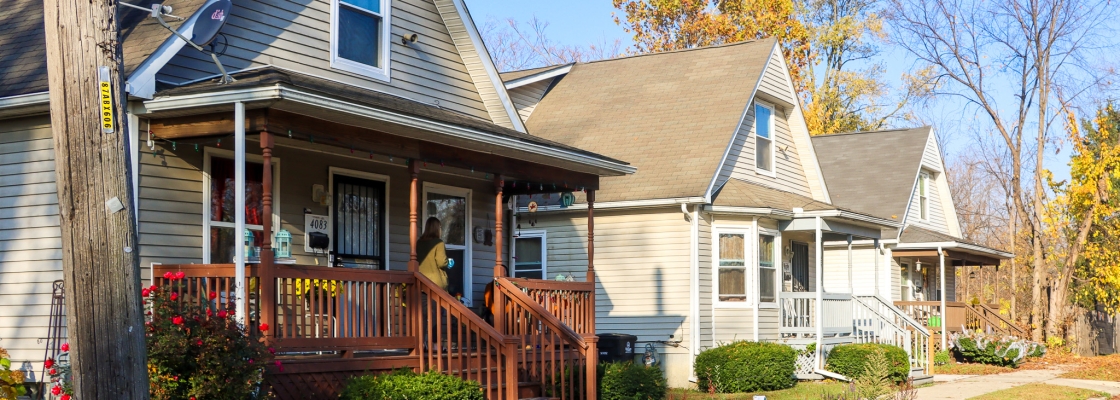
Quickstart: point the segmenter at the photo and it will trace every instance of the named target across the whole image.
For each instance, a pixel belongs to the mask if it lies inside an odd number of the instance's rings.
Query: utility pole
[[[62,260],[66,294],[67,331],[76,398],[82,400],[107,399],[148,399],[149,393],[146,367],[145,328],[140,296],[140,276],[130,179],[122,63],[116,0],[43,0],[50,104],[62,242]]]

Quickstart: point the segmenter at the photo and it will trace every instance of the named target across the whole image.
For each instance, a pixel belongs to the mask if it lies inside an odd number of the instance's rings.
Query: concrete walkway
[[[966,399],[1001,390],[1032,383],[1041,383],[1095,390],[1109,393],[1113,395],[1120,395],[1120,383],[1113,382],[1056,378],[1065,371],[1058,369],[1047,370],[1026,370],[994,375],[938,375],[934,376],[935,385],[917,390],[917,398],[921,400],[942,399]]]

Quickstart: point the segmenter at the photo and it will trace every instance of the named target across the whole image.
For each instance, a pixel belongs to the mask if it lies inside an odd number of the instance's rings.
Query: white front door
[[[471,190],[462,188],[432,184],[425,184],[423,205],[424,217],[420,224],[422,229],[429,217],[435,217],[439,219],[442,227],[441,237],[446,247],[448,259],[454,259],[454,265],[448,273],[449,286],[447,291],[454,296],[461,296],[472,299],[472,259],[469,235],[471,231]]]

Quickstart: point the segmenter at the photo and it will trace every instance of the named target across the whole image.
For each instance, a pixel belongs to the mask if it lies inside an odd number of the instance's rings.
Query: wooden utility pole
[[[62,239],[62,260],[66,294],[67,329],[76,398],[81,400],[108,399],[147,399],[149,395],[146,363],[144,322],[140,298],[140,279],[136,246],[135,219],[131,191],[122,67],[116,0],[44,0],[44,10],[51,119],[56,161],[56,177]]]

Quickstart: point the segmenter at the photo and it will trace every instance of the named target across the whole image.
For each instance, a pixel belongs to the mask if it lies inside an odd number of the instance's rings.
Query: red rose
[[[66,352],[68,352],[70,348],[69,344],[67,343],[63,343],[60,347],[61,351]]]
[[[51,368],[54,364],[54,360],[50,358],[48,358],[48,359],[44,361],[44,367],[49,368]]]
[[[170,299],[173,301],[177,300],[178,296],[179,295],[175,292],[172,292],[170,295]]]
[[[217,314],[218,317],[221,318],[226,318],[227,313],[224,311],[219,311]]]
[[[228,310],[228,314],[232,316],[233,315],[235,314],[235,308],[231,308]]]
[[[61,387],[57,385],[53,386],[52,385],[51,392],[52,394],[57,396],[58,395],[61,393]]]
[[[282,366],[282,362],[280,360],[276,360],[275,362],[274,360],[274,364],[279,367]]]
[[[208,298],[211,300],[215,299],[217,297],[217,293],[213,291],[211,291],[210,293],[209,291]]]
[[[206,314],[208,317],[213,316],[213,311],[211,309],[207,309],[206,312]]]
[[[266,323],[261,323],[259,326],[259,328],[262,332],[267,331],[268,331],[269,327],[270,326]]]
[[[184,320],[183,319],[181,316],[176,316],[172,318],[172,320],[173,324],[177,325],[181,325],[182,324]]]
[[[150,295],[150,291],[148,288],[144,288],[141,292],[143,297],[147,297]]]
[[[57,370],[53,368],[50,368],[48,372],[51,375],[55,375],[57,374]]]
[[[202,340],[198,340],[197,343],[198,346],[202,346],[203,345],[203,341]]]
[[[174,278],[175,274],[173,272],[167,271],[163,276],[164,278],[168,280],[172,280]]]
[[[63,394],[60,398],[60,400],[71,400],[71,396],[68,394]]]
[[[150,292],[154,292],[157,291],[157,286],[155,285],[151,285],[149,288]]]
[[[179,271],[175,273],[175,278],[178,280],[184,279],[186,274],[182,271]]]
[[[268,350],[271,354],[275,354],[275,349],[271,347],[269,347]]]

